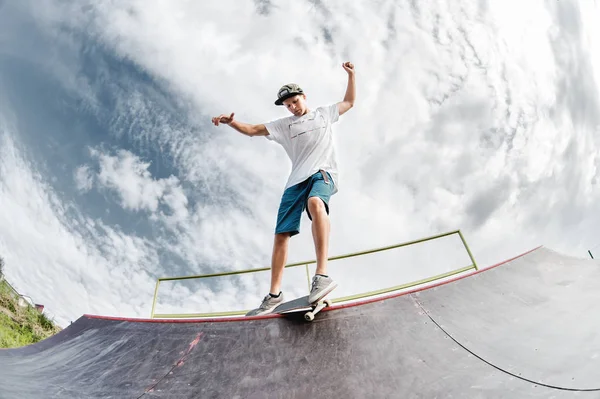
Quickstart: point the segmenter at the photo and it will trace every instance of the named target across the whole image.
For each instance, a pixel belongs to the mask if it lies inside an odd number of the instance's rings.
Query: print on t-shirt
[[[289,128],[291,132],[291,139],[295,139],[299,136],[322,129],[326,127],[326,122],[324,118],[321,114],[313,113],[312,118],[296,121],[289,124]]]

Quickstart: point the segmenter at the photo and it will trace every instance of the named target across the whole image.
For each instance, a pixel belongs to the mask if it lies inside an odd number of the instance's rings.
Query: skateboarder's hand
[[[342,64],[342,66],[346,72],[350,75],[354,74],[354,65],[350,62],[346,62]]]
[[[216,117],[212,117],[212,121],[215,126],[218,126],[220,123],[229,124],[234,121],[234,113],[231,113],[229,116],[225,114],[222,114]]]

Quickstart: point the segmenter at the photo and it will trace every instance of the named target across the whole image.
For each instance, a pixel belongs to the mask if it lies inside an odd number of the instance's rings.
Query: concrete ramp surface
[[[503,264],[436,287],[345,306],[337,306],[320,314],[314,322],[276,316],[206,321],[136,320],[84,316],[55,336],[32,346],[0,351],[0,398],[360,398],[600,398],[600,262],[569,258],[542,247]]]

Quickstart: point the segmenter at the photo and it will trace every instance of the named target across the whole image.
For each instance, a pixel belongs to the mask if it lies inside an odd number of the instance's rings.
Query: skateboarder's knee
[[[312,216],[319,214],[326,211],[325,205],[322,199],[318,197],[310,197],[308,200],[308,208],[311,215]]]
[[[278,245],[283,245],[287,243],[291,235],[289,232],[284,232],[286,233],[279,233],[275,234],[275,244]]]

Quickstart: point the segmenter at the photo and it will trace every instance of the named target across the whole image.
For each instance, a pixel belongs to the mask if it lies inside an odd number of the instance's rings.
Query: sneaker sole
[[[282,297],[282,300],[274,305],[273,307],[269,309],[259,313],[250,315],[248,314],[245,315],[246,317],[259,316],[263,315],[268,314],[274,313],[275,309],[280,305],[284,303],[284,299]]]
[[[320,295],[317,299],[311,302],[309,298],[309,303],[312,304],[316,303],[322,300],[326,296],[330,293],[337,287],[337,283],[335,282],[334,282],[326,288]]]

